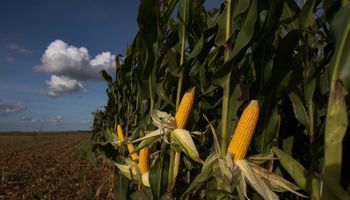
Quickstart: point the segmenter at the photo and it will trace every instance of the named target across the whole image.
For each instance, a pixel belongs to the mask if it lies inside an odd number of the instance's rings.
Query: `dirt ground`
[[[91,153],[90,134],[77,132],[69,133],[20,133],[0,133],[0,200],[5,199],[102,199],[111,198],[111,180],[110,166],[107,161],[101,158],[95,158]]]

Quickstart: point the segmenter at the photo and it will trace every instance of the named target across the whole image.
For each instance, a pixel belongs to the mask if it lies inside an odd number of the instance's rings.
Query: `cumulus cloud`
[[[50,120],[52,121],[50,122],[57,123],[63,122],[63,115],[59,115],[54,117]]]
[[[97,80],[101,79],[99,73],[103,69],[108,71],[112,70],[115,66],[115,56],[109,52],[103,52],[99,54],[94,58],[90,58],[87,48],[83,47],[76,47],[68,44],[61,40],[55,40],[48,46],[45,52],[42,56],[41,60],[42,64],[35,67],[35,70],[48,73],[55,75],[61,76],[63,75],[72,79],[80,81],[93,80]]]
[[[60,97],[64,96],[68,94],[77,94],[81,93],[84,89],[84,87],[82,83],[76,80],[71,79],[65,76],[60,76],[52,75],[50,80],[46,81],[47,89],[40,92],[43,94],[52,97]]]
[[[21,102],[10,103],[6,102],[1,99],[0,100],[0,112],[4,114],[6,114],[18,112],[24,111],[26,108],[26,106]]]
[[[16,52],[25,54],[28,53],[32,53],[32,50],[30,49],[25,48],[18,45],[14,43],[9,43],[11,44],[7,44],[6,47],[7,48],[11,50]]]
[[[103,52],[92,58],[90,56],[87,48],[83,47],[76,47],[61,40],[55,40],[49,44],[41,58],[41,65],[35,66],[34,70],[51,74],[51,80],[46,81],[47,88],[45,90],[41,90],[41,94],[47,95],[51,97],[61,97],[70,94],[77,94],[86,91],[83,84],[84,81],[93,80],[102,80],[99,72],[103,69],[112,72],[115,68],[115,55],[109,52]]]

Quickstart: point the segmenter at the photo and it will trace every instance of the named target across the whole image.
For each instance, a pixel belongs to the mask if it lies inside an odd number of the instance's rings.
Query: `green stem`
[[[230,83],[230,79],[231,73],[229,73],[228,77],[225,82],[224,84],[223,91],[222,113],[222,118],[221,125],[222,130],[221,137],[221,156],[224,157],[225,157],[227,150],[228,142],[229,138],[228,129],[228,115],[229,105]]]
[[[154,107],[154,100],[152,86],[152,79],[153,78],[149,77],[148,82],[149,86],[150,98],[151,103],[150,104],[150,113],[153,111]],[[149,115],[148,120],[148,124],[149,124],[151,119],[151,115]]]
[[[173,185],[176,180],[176,176],[174,179],[174,173],[176,174],[178,173],[174,171],[175,168],[178,169],[178,167],[175,167],[175,155],[177,152],[172,148],[170,148],[170,161],[168,177],[168,192],[171,193],[173,188]],[[181,33],[180,48],[180,60],[179,64],[180,66],[184,63],[185,55],[186,28],[185,26],[186,18],[186,0],[184,0],[185,2],[185,6],[183,6],[183,11],[184,15],[183,22],[181,29]],[[180,103],[181,97],[181,93],[183,82],[183,75],[181,71],[180,77],[179,75],[177,90],[176,99],[176,111],[178,108]]]
[[[181,91],[183,83],[183,75],[180,75],[179,79],[178,80],[177,92],[176,99],[176,111],[178,108],[180,103],[181,97]]]
[[[180,51],[180,63],[179,61],[180,66],[184,63],[185,49],[185,38],[186,28],[184,24],[182,26],[181,36]],[[177,91],[176,102],[176,109],[178,108],[180,101],[181,95],[181,91],[183,83],[183,74],[180,74],[178,81]],[[182,12],[186,13],[185,12],[186,7],[184,5],[184,11]],[[185,21],[187,19],[183,19],[185,23]],[[186,15],[185,13],[184,18]]]
[[[221,157],[225,157],[227,150],[228,142],[229,138],[228,129],[228,115],[229,105],[230,87],[231,71],[227,76],[227,78],[224,83],[223,88],[223,95],[222,108],[221,129],[222,127],[221,136]],[[231,24],[231,0],[226,0],[226,7],[227,11],[226,20],[225,42],[224,51],[224,62],[227,62],[229,58],[229,47],[227,43],[228,40],[230,36]]]
[[[314,105],[312,101],[312,99],[309,103],[308,109],[309,125],[309,131],[310,143],[312,144],[314,141],[314,136],[315,138],[314,133],[315,135],[314,130]]]
[[[226,16],[226,23],[225,38],[226,43],[228,39],[229,39],[231,31],[231,0],[226,0],[227,15]]]

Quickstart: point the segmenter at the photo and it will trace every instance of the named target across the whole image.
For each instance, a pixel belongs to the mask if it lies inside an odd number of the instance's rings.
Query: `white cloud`
[[[21,102],[10,103],[6,102],[1,99],[0,100],[0,112],[4,113],[2,114],[7,114],[11,113],[24,111],[26,108],[26,106]]]
[[[9,43],[11,44],[7,44],[6,47],[7,48],[11,50],[16,52],[26,54],[26,53],[30,53],[34,52],[30,49],[25,48],[18,45],[14,43]]]
[[[60,76],[52,75],[51,78],[51,80],[47,81],[46,80],[47,90],[42,93],[51,97],[60,97],[69,94],[77,94],[81,93],[84,89],[84,87],[82,83],[76,80],[74,80],[64,76]]]
[[[50,122],[57,123],[63,122],[63,115],[59,115],[54,117],[50,120],[52,121]]]
[[[37,123],[43,121],[37,118],[31,117],[22,116],[24,117],[21,117],[20,121],[24,123]]]
[[[42,63],[41,65],[34,67],[37,71],[49,73],[55,75],[63,75],[72,79],[81,81],[92,80],[97,80],[101,79],[99,72],[103,69],[110,71],[115,68],[115,56],[109,52],[103,52],[91,59],[89,54],[87,48],[83,47],[76,47],[68,44],[61,40],[55,40],[48,46],[46,50],[41,59]]]

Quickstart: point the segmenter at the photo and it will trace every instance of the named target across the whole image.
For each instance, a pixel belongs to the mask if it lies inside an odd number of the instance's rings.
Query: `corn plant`
[[[350,199],[345,189],[349,181],[346,170],[350,163],[343,155],[349,142],[345,140],[348,126],[348,102],[347,91],[350,86],[349,70],[350,30],[350,5],[345,1],[323,1],[309,0],[305,1],[281,0],[226,0],[217,8],[206,10],[205,1],[183,0],[141,0],[137,20],[139,29],[122,59],[116,57],[116,73],[112,76],[102,70],[101,74],[108,84],[107,90],[108,100],[103,109],[94,112],[93,136],[94,151],[104,155],[115,163],[115,178],[113,190],[116,199],[300,199]]]

